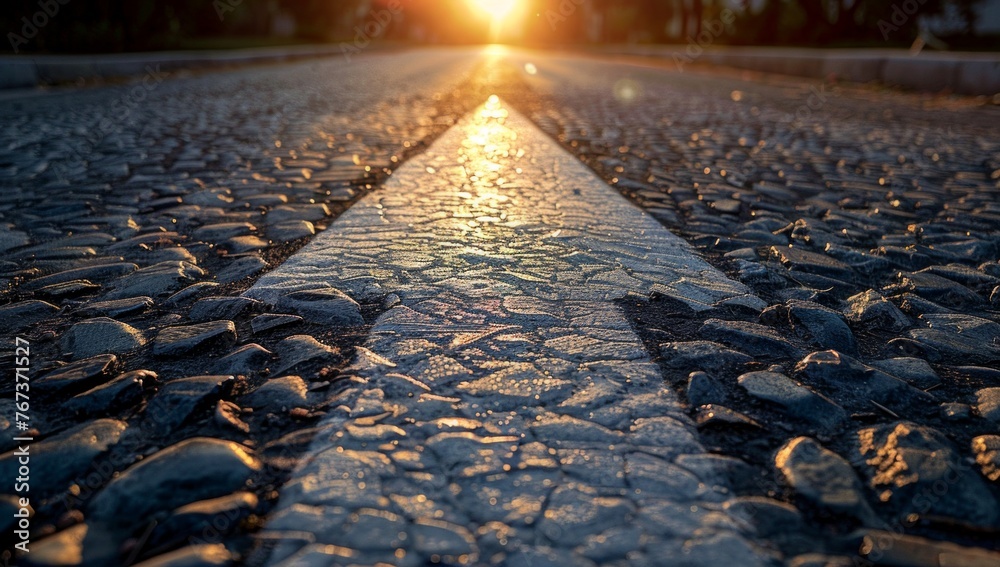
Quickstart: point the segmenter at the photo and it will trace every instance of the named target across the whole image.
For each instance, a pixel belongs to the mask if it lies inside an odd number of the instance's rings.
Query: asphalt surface
[[[32,436],[31,551],[18,564],[372,564],[376,563],[702,565],[741,556],[764,565],[884,565],[995,564],[1000,440],[1000,185],[1000,109],[983,101],[703,69],[678,73],[663,61],[465,47],[385,53],[210,73],[142,77],[129,84],[9,98],[0,111],[0,234],[3,336],[30,341],[31,393],[29,418],[14,417],[15,380],[5,383],[1,471],[15,478],[17,434]],[[397,319],[406,308],[417,323],[519,325],[458,352],[450,334],[418,339],[419,329]],[[501,140],[528,155],[499,155],[467,122],[492,94],[512,115]],[[649,276],[646,266],[669,240],[661,226],[688,241],[676,265],[700,266],[697,277]],[[285,273],[347,293],[259,293]],[[435,246],[492,231],[508,239],[452,255]],[[518,168],[509,203],[472,198],[491,182],[502,196],[504,168]],[[534,236],[502,214],[521,215],[564,236]],[[476,412],[480,402],[511,413],[498,425]],[[486,174],[448,162],[457,155],[489,165]],[[569,240],[605,224],[593,246]],[[461,230],[432,223],[472,215]],[[604,293],[602,306],[575,304],[591,293]],[[3,518],[21,508],[8,488]],[[4,546],[17,543],[12,524],[3,524]],[[339,251],[322,255],[324,239]],[[14,367],[13,345],[2,360]]]

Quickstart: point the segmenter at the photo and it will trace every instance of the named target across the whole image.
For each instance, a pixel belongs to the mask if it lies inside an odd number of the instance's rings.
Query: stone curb
[[[698,55],[689,54],[687,45],[669,46],[630,46],[610,48],[602,51],[610,53],[658,57],[674,61],[675,55],[687,62],[696,63],[700,62],[764,72],[822,79],[831,77],[861,83],[875,82],[925,92],[950,91],[961,94],[990,96],[1000,92],[1000,54],[990,53],[940,52],[911,55],[907,50],[873,49],[843,50],[767,48],[707,48]]]

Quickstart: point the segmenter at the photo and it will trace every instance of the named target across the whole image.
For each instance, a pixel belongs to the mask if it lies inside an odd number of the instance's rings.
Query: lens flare
[[[621,79],[614,85],[613,92],[614,98],[623,103],[632,103],[641,95],[641,89],[639,83],[630,79]]]

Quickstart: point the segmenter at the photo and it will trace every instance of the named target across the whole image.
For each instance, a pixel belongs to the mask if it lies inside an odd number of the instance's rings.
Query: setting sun
[[[504,19],[516,6],[519,0],[468,0],[469,3],[476,8],[485,12],[490,16],[493,21],[499,21]]]

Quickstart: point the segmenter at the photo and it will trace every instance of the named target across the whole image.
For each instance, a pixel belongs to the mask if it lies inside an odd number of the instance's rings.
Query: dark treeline
[[[63,52],[110,52],[189,48],[214,45],[209,41],[230,41],[230,46],[294,42],[363,41],[383,39],[438,43],[473,42],[495,39],[532,44],[591,42],[683,42],[700,38],[719,44],[799,45],[907,45],[918,35],[921,19],[947,13],[957,17],[962,29],[952,40],[968,43],[976,30],[978,7],[986,0],[523,0],[520,9],[508,19],[500,37],[491,37],[489,20],[467,0],[5,0],[0,19],[10,53]],[[720,34],[716,24],[725,15],[733,16]],[[392,11],[389,23],[379,16]]]
[[[713,43],[745,45],[809,45],[813,46],[850,45],[909,45],[920,33],[920,20],[948,15],[954,29],[949,39],[974,44],[980,9],[987,0],[635,0],[628,1],[612,0],[568,1],[581,6],[562,20],[567,0],[537,0],[544,7],[532,33],[527,34],[527,39],[555,37],[560,41],[572,41],[570,35],[591,41],[612,42],[684,43],[696,39],[701,32],[710,33]],[[602,25],[597,33],[587,34],[587,8],[599,15]],[[706,23],[722,22],[724,13],[730,16],[722,34],[711,34],[711,30],[704,30]],[[571,32],[560,30],[563,25],[576,26]],[[977,43],[981,47],[989,42],[985,40]]]
[[[24,51],[133,51],[184,47],[186,41],[194,38],[263,37],[278,35],[277,25],[283,16],[290,16],[296,23],[292,37],[308,41],[327,40],[329,36],[326,30],[352,22],[354,12],[364,0],[295,0],[284,2],[263,0],[3,0],[2,21],[8,43],[12,43],[11,33],[27,40]]]

